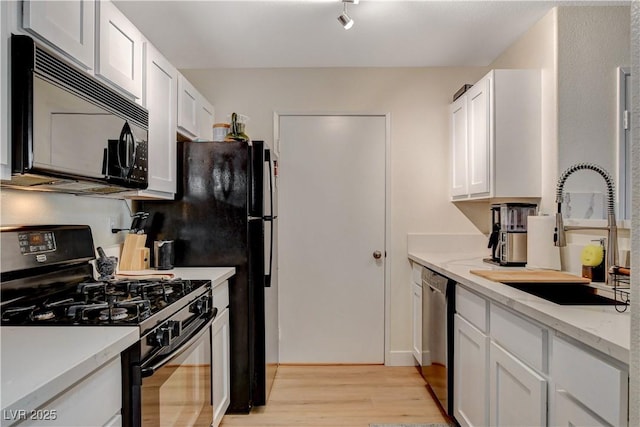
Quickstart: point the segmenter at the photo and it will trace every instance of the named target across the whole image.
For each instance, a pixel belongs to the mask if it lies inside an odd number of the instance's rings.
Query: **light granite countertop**
[[[1,405],[3,412],[23,410],[28,412],[35,410],[71,385],[87,376],[114,358],[139,339],[139,328],[135,326],[79,326],[1,326],[0,331],[1,357]]]
[[[471,273],[470,270],[481,269],[495,269],[514,268],[497,266],[481,261],[485,253],[444,253],[409,251],[409,259],[448,277],[476,292],[492,300],[502,304],[550,328],[575,339],[624,363],[629,364],[630,334],[630,319],[629,310],[623,313],[617,312],[614,306],[578,306],[558,305],[503,284],[491,281]]]

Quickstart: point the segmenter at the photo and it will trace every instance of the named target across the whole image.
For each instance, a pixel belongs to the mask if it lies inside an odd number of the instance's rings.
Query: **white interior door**
[[[386,116],[300,116],[286,115],[279,118],[280,159],[279,176],[279,247],[280,363],[384,363],[385,185]],[[379,260],[374,257],[376,250],[383,254]]]

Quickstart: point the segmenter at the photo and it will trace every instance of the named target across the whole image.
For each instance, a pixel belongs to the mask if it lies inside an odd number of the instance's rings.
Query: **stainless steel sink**
[[[612,305],[621,304],[621,301],[615,301],[614,299],[598,294],[596,288],[582,284],[554,283],[541,283],[537,282],[527,283],[504,283],[504,284],[560,305]]]

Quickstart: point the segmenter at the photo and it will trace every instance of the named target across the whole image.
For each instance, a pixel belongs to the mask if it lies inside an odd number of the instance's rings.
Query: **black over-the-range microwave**
[[[147,188],[148,179],[148,111],[88,74],[74,67],[61,58],[35,43],[29,36],[13,35],[11,39],[11,118],[12,176],[10,181],[2,181],[3,186],[66,192],[104,194]]]

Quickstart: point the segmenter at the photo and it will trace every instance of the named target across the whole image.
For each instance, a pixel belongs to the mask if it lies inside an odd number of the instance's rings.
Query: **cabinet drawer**
[[[612,365],[599,356],[553,335],[552,339],[551,376],[555,379],[555,390],[563,390],[606,421],[616,426],[627,425],[628,401],[628,370]]]
[[[229,296],[228,281],[225,282],[217,286],[213,289],[213,307],[217,308],[220,314],[225,308],[229,306]]]
[[[487,332],[487,321],[486,317],[487,309],[487,301],[482,297],[477,295],[458,285],[456,287],[456,297],[455,304],[457,313],[483,332]]]
[[[546,371],[544,351],[546,340],[546,331],[533,323],[494,304],[491,304],[490,311],[490,321],[491,337],[503,347],[523,361],[535,369],[541,372]]]

